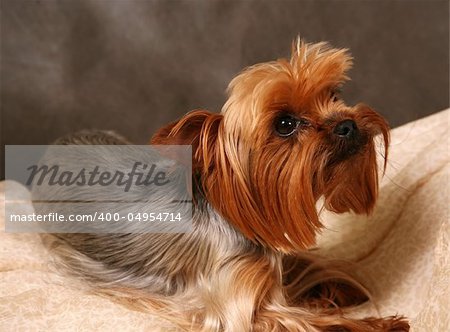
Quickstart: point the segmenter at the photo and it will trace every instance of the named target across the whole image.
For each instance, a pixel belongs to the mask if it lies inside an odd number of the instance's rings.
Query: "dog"
[[[334,49],[326,43],[309,44],[298,38],[292,43],[292,57],[248,67],[232,80],[228,89],[229,96],[220,113],[197,110],[162,128],[150,139],[153,145],[192,145],[192,171],[194,204],[192,233],[125,234],[54,234],[51,248],[62,266],[99,292],[136,309],[150,312],[173,324],[173,329],[205,331],[409,331],[409,325],[405,318],[398,316],[358,319],[348,317],[345,309],[369,299],[363,286],[339,264],[314,255],[311,251],[322,225],[316,205],[320,199],[325,209],[338,213],[351,212],[369,215],[374,208],[378,192],[378,169],[374,137],[380,135],[384,143],[385,169],[389,142],[389,127],[384,118],[366,105],[347,106],[339,95],[340,86],[349,78],[345,75],[353,63],[347,49]],[[129,144],[124,138],[110,132],[92,131],[71,135],[59,140],[56,144]]]

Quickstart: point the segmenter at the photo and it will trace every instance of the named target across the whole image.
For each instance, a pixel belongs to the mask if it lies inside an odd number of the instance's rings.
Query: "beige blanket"
[[[450,325],[450,304],[449,197],[449,134],[450,109],[393,130],[390,160],[386,174],[383,179],[379,202],[374,214],[369,218],[347,214],[338,216],[328,213],[322,215],[328,227],[319,239],[319,250],[327,255],[357,261],[366,284],[372,292],[381,315],[402,314],[410,318],[414,331],[446,331]],[[155,318],[147,314],[131,311],[106,299],[91,295],[73,287],[62,277],[52,271],[49,256],[37,234],[7,234],[2,231],[0,235],[0,331],[54,331],[65,330],[88,331],[154,331],[157,324]],[[376,314],[373,304],[366,304],[357,309],[354,315]],[[0,208],[4,209],[4,183],[0,183],[2,204]],[[0,212],[3,226],[4,211]],[[16,190],[25,190],[18,185]]]

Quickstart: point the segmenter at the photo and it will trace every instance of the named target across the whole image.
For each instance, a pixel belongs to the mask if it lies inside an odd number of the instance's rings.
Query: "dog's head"
[[[339,88],[347,79],[346,72],[351,66],[351,59],[346,50],[331,49],[326,43],[307,44],[298,39],[293,44],[291,58],[256,65],[243,70],[229,85],[229,97],[220,114],[198,111],[190,112],[182,119],[160,130],[152,139],[153,144],[192,144],[194,153],[193,169],[200,182],[203,194],[212,206],[236,228],[248,238],[273,249],[288,252],[306,248],[314,244],[315,236],[321,225],[316,208],[316,201],[324,196],[325,208],[337,212],[370,213],[374,206],[378,188],[378,177],[374,136],[378,134],[383,135],[386,158],[389,139],[387,123],[380,115],[365,105],[347,106],[339,95]]]

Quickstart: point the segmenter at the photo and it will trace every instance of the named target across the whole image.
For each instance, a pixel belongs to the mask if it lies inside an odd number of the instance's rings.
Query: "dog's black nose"
[[[348,119],[340,122],[335,126],[334,130],[334,134],[342,138],[350,138],[355,135],[358,129],[356,123],[352,120]]]

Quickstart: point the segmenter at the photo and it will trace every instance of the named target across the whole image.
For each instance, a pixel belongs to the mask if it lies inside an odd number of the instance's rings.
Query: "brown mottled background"
[[[157,128],[190,110],[201,107],[218,112],[226,97],[224,92],[228,82],[244,66],[289,55],[290,41],[299,33],[309,41],[328,40],[335,46],[350,48],[355,58],[355,67],[350,74],[354,80],[344,88],[344,96],[350,103],[365,101],[387,117],[393,127],[444,109],[449,104],[449,2],[445,0],[337,1],[199,1],[69,0],[63,1],[1,0],[1,71],[2,151],[5,144],[45,144],[66,133],[84,128],[115,129],[137,143],[145,143]]]

